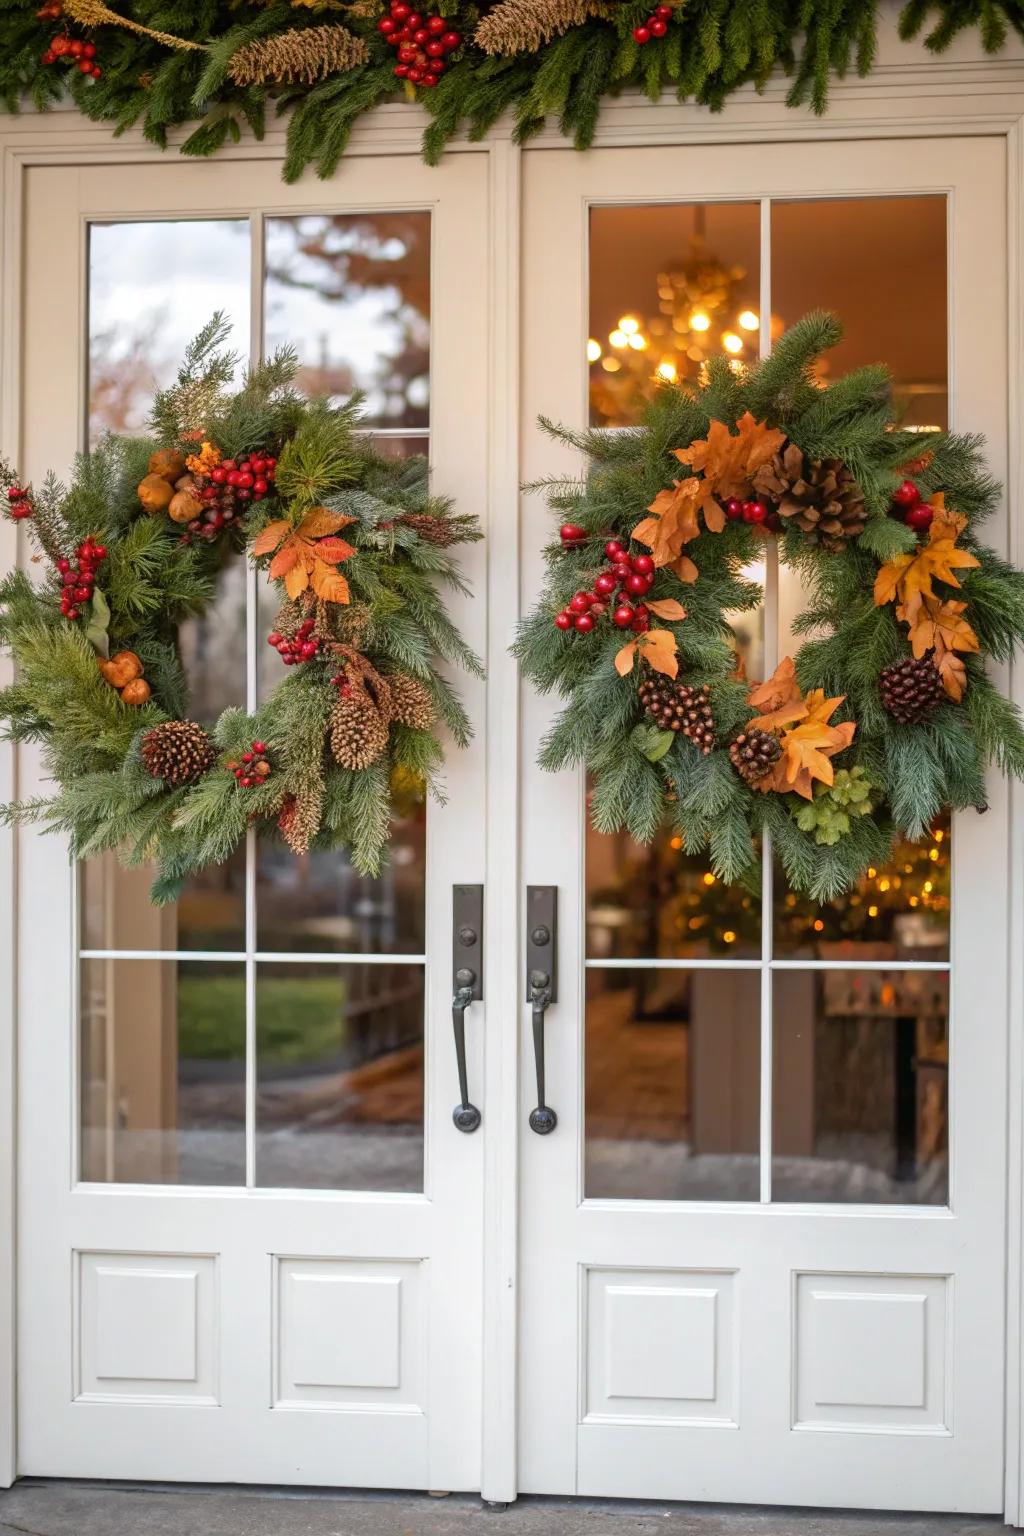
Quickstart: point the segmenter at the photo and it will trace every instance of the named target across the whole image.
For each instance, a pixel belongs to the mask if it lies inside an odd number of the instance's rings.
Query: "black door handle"
[[[483,917],[483,887],[478,885],[455,885],[453,889],[453,986],[452,1013],[459,1085],[460,1101],[453,1110],[453,1123],[460,1132],[473,1133],[481,1124],[481,1111],[469,1101],[465,1033],[465,1013],[471,1002],[483,998],[480,952]]]
[[[531,973],[531,987],[532,1023],[537,1089],[537,1106],[530,1112],[529,1121],[531,1129],[538,1134],[545,1135],[553,1131],[557,1124],[557,1114],[545,1101],[545,1020],[546,1010],[552,1000],[549,973],[538,970]]]
[[[539,1135],[549,1135],[557,1126],[557,1114],[546,1102],[545,1069],[545,1032],[546,1010],[557,998],[557,886],[530,886],[527,891],[527,1000],[531,1003],[533,1040],[537,1089],[537,1102],[529,1117],[530,1128]]]
[[[453,1111],[453,1122],[460,1131],[470,1133],[476,1130],[481,1122],[481,1113],[468,1099],[468,1087],[465,1036],[465,1012],[474,997],[475,972],[468,968],[460,968],[455,975],[456,989],[453,996],[452,1009],[460,1095],[460,1102]]]

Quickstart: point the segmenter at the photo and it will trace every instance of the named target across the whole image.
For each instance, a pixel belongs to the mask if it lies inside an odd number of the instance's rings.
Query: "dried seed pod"
[[[158,474],[149,473],[140,483],[137,489],[138,498],[145,510],[152,515],[167,509],[175,492],[169,480]]]

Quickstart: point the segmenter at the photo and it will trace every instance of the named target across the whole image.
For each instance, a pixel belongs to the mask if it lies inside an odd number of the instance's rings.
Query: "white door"
[[[479,1487],[482,1167],[486,1130],[460,1135],[451,1118],[458,1091],[450,1009],[452,884],[483,881],[482,741],[449,757],[447,806],[411,807],[395,831],[391,869],[378,881],[359,880],[341,855],[292,860],[262,847],[189,887],[173,910],[148,906],[146,872],[125,874],[102,860],[74,872],[59,841],[21,833],[19,887],[19,1468],[20,1474],[461,1489]],[[27,173],[23,467],[30,478],[68,466],[90,429],[141,427],[153,385],[175,370],[182,346],[216,308],[227,309],[242,353],[294,342],[307,388],[346,395],[363,384],[373,432],[397,454],[429,448],[436,488],[486,513],[486,419],[483,392],[465,390],[466,336],[486,371],[485,282],[457,283],[460,270],[486,271],[487,155],[474,153],[428,172],[415,156],[351,158],[336,184],[285,188],[275,161],[33,169]],[[225,571],[216,612],[183,636],[197,714],[249,701],[266,685],[268,615],[240,564]],[[478,597],[454,603],[454,617],[478,652],[484,651],[483,553],[476,545],[465,563]],[[484,1004],[467,1016],[470,1092],[482,1086]],[[457,679],[477,727],[483,723],[481,686]],[[23,754],[20,791],[36,790],[38,767]]]
[[[987,815],[965,814],[869,877],[852,900],[816,911],[765,872],[760,898],[720,889],[706,865],[664,836],[649,850],[587,830],[581,777],[542,775],[532,760],[555,704],[524,694],[524,879],[559,887],[560,991],[547,1019],[547,1100],[559,1117],[553,1135],[526,1129],[533,1096],[529,1015],[523,1026],[520,1485],[523,1491],[992,1512],[1002,1508],[1007,897],[1007,787],[992,774]],[[889,361],[906,421],[986,434],[992,473],[1006,476],[1005,160],[1002,141],[978,139],[526,153],[524,187],[524,480],[577,471],[575,456],[531,427],[538,413],[575,427],[627,425],[654,371],[692,373],[709,347],[749,358],[809,308],[836,307],[848,326],[832,372],[863,362]],[[743,633],[750,675],[763,678],[789,646],[788,625],[800,594],[768,568],[763,620]],[[523,602],[533,602],[551,518],[537,495],[525,502]]]

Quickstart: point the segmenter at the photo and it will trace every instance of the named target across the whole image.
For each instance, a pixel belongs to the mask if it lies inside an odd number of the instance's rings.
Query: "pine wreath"
[[[0,582],[0,642],[14,657],[17,680],[0,694],[0,715],[13,739],[41,741],[54,796],[0,808],[6,821],[31,820],[68,835],[79,858],[116,848],[127,864],[155,862],[154,901],[172,901],[189,875],[229,857],[251,826],[293,848],[346,846],[360,872],[376,874],[384,858],[395,788],[407,799],[410,783],[435,791],[443,756],[440,726],[462,747],[470,737],[469,719],[436,659],[481,676],[481,666],[446,614],[441,589],[463,584],[451,547],[480,538],[477,522],[429,493],[425,460],[383,460],[356,430],[360,402],[305,401],[291,388],[298,361],[288,348],[247,374],[240,389],[230,390],[236,359],[222,350],[228,327],[217,315],[190,346],[175,386],[156,395],[149,438],[108,438],[77,462],[70,489],[49,477],[38,487],[25,486],[0,462],[0,492],[7,517],[25,524],[47,570],[41,585],[16,570]],[[213,725],[190,719],[187,683],[177,640],[180,622],[209,608],[221,564],[243,551],[284,598],[268,640],[289,670],[253,713],[228,708]],[[340,725],[354,705],[365,712],[361,732]]]
[[[581,763],[592,775],[591,817],[598,832],[625,829],[645,843],[668,821],[690,853],[708,852],[718,878],[734,882],[754,862],[757,836],[769,831],[790,885],[822,902],[852,888],[870,865],[884,862],[894,836],[919,839],[942,811],[984,806],[988,765],[1024,779],[1024,722],[987,674],[985,660],[1006,661],[1024,641],[1024,576],[978,540],[977,529],[999,502],[1001,489],[985,471],[979,439],[954,434],[901,432],[892,419],[890,378],[883,368],[864,368],[823,389],[812,373],[814,362],[843,333],[836,317],[817,312],[792,327],[762,364],[740,375],[723,359],[711,361],[704,385],[664,385],[631,432],[574,434],[542,424],[589,458],[587,475],[547,488],[561,536],[546,549],[546,585],[515,644],[524,671],[541,690],[559,692],[565,705],[542,745],[539,761],[550,771]],[[794,628],[810,637],[762,683],[744,679],[728,615],[757,607],[764,594],[746,574],[767,539],[778,541],[779,558],[796,572],[807,603]],[[694,740],[678,727],[674,700],[702,698],[708,714]]]

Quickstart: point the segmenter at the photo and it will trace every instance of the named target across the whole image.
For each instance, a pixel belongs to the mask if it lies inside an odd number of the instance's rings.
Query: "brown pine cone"
[[[899,722],[905,724],[918,723],[930,715],[944,697],[940,675],[930,659],[926,657],[920,659],[908,658],[883,670],[879,677],[879,690],[885,709]]]
[[[754,729],[739,735],[730,745],[729,754],[734,769],[748,785],[754,786],[770,771],[781,755],[781,743],[775,735],[758,729]]]
[[[797,444],[789,441],[784,448],[755,472],[752,482],[755,495],[768,501],[783,519],[792,519],[810,540],[834,551],[862,532],[867,521],[863,494],[847,466],[839,459],[815,460],[808,458]]]
[[[332,754],[341,766],[354,770],[362,770],[378,759],[386,748],[388,737],[388,728],[379,709],[365,689],[354,685],[348,695],[342,694],[333,708],[330,718],[330,739]]]
[[[142,737],[140,751],[143,764],[152,777],[161,780],[171,788],[195,781],[211,769],[216,761],[217,754],[214,742],[200,724],[190,721],[170,721],[151,728]]]
[[[410,675],[400,673],[389,675],[388,680],[391,697],[392,718],[400,723],[413,728],[423,730],[429,729],[436,719],[436,714],[431,693],[423,681]]]
[[[662,677],[648,677],[640,684],[638,695],[646,710],[663,730],[680,731],[707,756],[715,745],[714,723],[710,702],[710,689],[708,685],[698,687]]]

